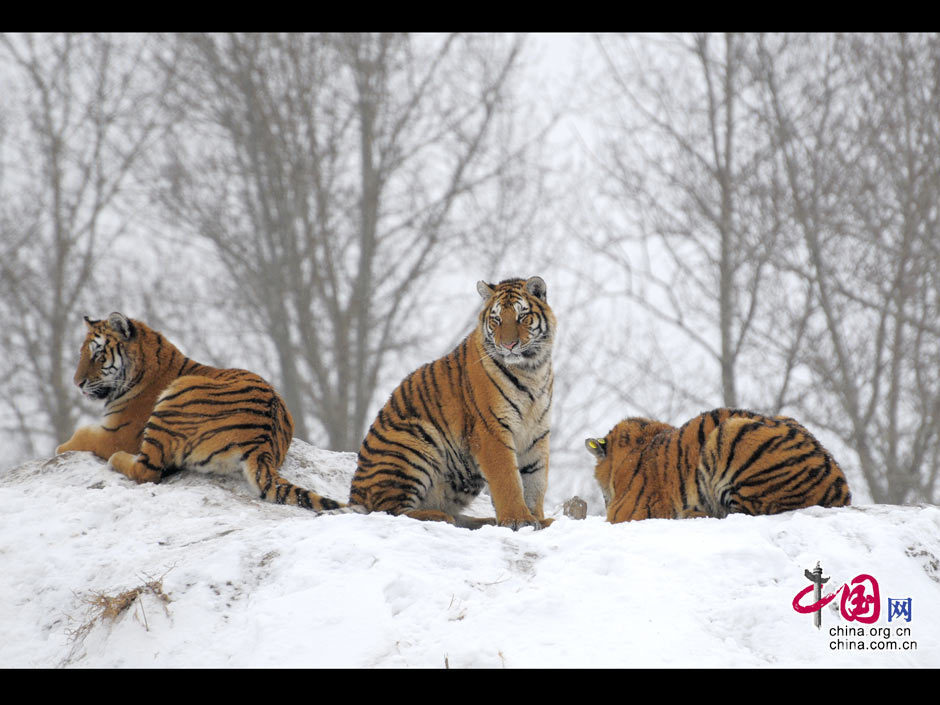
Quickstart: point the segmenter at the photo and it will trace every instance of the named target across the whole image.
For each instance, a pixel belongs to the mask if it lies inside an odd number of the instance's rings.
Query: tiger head
[[[616,493],[615,487],[618,483],[619,476],[633,472],[637,466],[643,451],[658,433],[674,428],[667,424],[643,418],[630,418],[619,422],[604,438],[589,438],[584,441],[587,449],[596,459],[595,476],[605,500],[605,505],[609,505]]]
[[[482,334],[484,349],[493,359],[511,365],[527,368],[536,368],[550,356],[556,322],[552,311],[547,302],[545,281],[539,275],[527,279],[515,278],[502,281],[494,285],[479,280],[477,289],[485,303],[479,317],[479,323]]]
[[[73,380],[84,395],[91,398],[112,400],[121,396],[134,378],[133,364],[135,341],[139,338],[138,324],[120,313],[114,312],[105,320],[94,320],[84,316],[88,331],[82,346],[78,366]]]

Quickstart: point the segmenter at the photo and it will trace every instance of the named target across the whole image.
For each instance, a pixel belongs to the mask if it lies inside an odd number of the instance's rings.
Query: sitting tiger
[[[485,302],[474,330],[449,354],[414,371],[401,382],[377,416],[361,444],[350,494],[350,508],[360,511],[381,511],[426,520],[444,521],[468,528],[494,523],[494,519],[475,519],[458,514],[479,494],[485,483],[489,487],[498,525],[517,529],[528,525],[539,529],[551,523],[543,514],[549,459],[549,436],[553,378],[551,355],[556,322],[547,301],[545,281],[536,275],[528,279],[511,278],[494,285],[480,281],[476,288]]]
[[[744,410],[721,408],[698,415],[679,428],[648,419],[632,418],[620,422],[603,438],[587,438],[586,447],[596,457],[595,476],[604,495],[609,523],[652,518],[723,517],[731,513],[772,514],[815,505],[834,507],[850,505],[851,495],[843,472],[825,448],[796,420],[782,416],[770,417]]]
[[[88,328],[74,380],[85,396],[106,401],[102,423],[79,428],[56,452],[90,451],[107,461],[111,468],[138,482],[158,482],[165,476],[181,469],[221,473],[242,472],[264,500],[320,510],[337,508],[339,504],[296,486],[277,475],[293,435],[293,420],[284,402],[271,385],[254,373],[237,369],[218,369],[191,361],[158,332],[119,313],[112,313],[107,320],[84,319]]]

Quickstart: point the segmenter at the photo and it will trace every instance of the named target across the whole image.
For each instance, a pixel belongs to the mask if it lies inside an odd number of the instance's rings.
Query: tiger
[[[603,493],[609,523],[655,518],[724,517],[731,513],[766,515],[812,506],[839,507],[851,504],[851,494],[843,471],[830,454],[803,425],[790,417],[765,415],[742,409],[718,408],[694,417],[678,428],[658,421],[638,417],[622,420],[604,438],[587,438],[585,447],[596,457],[595,477]]]
[[[495,284],[479,281],[476,288],[484,302],[474,329],[448,354],[422,366],[404,378],[377,415],[361,443],[350,491],[349,506],[363,512],[379,511],[424,520],[443,521],[466,529],[495,524],[515,530],[530,526],[541,530],[553,521],[545,517],[543,505],[548,476],[551,404],[553,389],[552,349],[557,320],[548,304],[545,280],[536,275],[527,279],[511,278]],[[489,489],[496,518],[472,518],[459,514],[487,485]]]
[[[88,330],[81,349],[74,382],[86,397],[105,401],[102,422],[78,428],[70,439],[56,448],[56,454],[68,451],[89,451],[108,461],[108,467],[139,483],[157,482],[182,469],[213,473],[241,473],[265,501],[298,506],[318,511],[336,509],[340,504],[290,483],[277,474],[293,436],[293,419],[286,405],[274,388],[257,374],[242,369],[219,369],[192,361],[162,335],[141,322],[116,311],[103,320],[83,317]]]

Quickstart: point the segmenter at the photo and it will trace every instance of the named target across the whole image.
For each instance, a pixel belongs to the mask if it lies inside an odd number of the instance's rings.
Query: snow
[[[563,516],[560,506],[548,508],[556,523],[541,531],[485,527],[477,531],[379,514],[316,515],[303,509],[268,504],[254,497],[244,480],[181,472],[158,485],[135,485],[89,453],[74,452],[26,463],[0,475],[0,662],[9,667],[878,667],[940,667],[940,507],[867,505],[840,509],[816,508],[769,517],[645,521],[611,526],[595,514],[580,522]],[[794,596],[810,582],[802,575],[821,560],[828,591],[864,572],[878,579],[882,613],[874,627],[890,627],[891,637],[864,636],[865,650],[832,646],[860,639],[829,634],[839,626],[862,626],[839,615],[839,597],[824,609],[822,631],[791,607]],[[296,483],[345,501],[356,456],[320,450],[295,439],[281,473]],[[96,616],[87,600],[91,594],[114,595],[161,578],[168,605],[147,591],[114,620]],[[887,597],[912,599],[911,623],[887,620]],[[473,504],[473,515],[493,515],[485,495]]]

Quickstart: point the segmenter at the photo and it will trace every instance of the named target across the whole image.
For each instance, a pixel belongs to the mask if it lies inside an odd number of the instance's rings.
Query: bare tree
[[[422,286],[439,262],[472,239],[472,197],[512,166],[516,152],[494,152],[491,139],[519,60],[521,41],[497,36],[411,36],[386,34],[294,35],[178,36],[175,53],[182,67],[174,96],[187,115],[171,144],[169,164],[159,185],[159,198],[176,224],[212,243],[225,267],[228,281],[219,283],[276,351],[278,382],[295,417],[297,436],[310,439],[316,421],[332,449],[356,449],[375,408],[373,395],[389,358],[427,338],[412,319],[434,326],[427,314],[445,312]]]
[[[607,195],[621,204],[609,210],[608,231],[617,235],[595,238],[595,246],[623,273],[611,293],[625,295],[650,318],[645,341],[630,348],[635,400],[649,387],[691,399],[711,372],[683,373],[669,367],[673,360],[704,355],[718,364],[722,403],[798,414],[814,427],[837,437],[853,453],[873,499],[880,502],[934,501],[940,438],[940,394],[937,279],[937,204],[940,199],[940,156],[937,152],[940,78],[937,36],[750,35],[639,39],[599,38],[618,95],[630,109],[611,130],[616,139],[606,161]],[[665,322],[686,341],[679,356],[659,340],[655,326]]]
[[[767,139],[755,129],[753,105],[754,82],[748,59],[753,43],[750,37],[732,34],[717,36],[701,34],[666,38],[600,37],[597,41],[608,66],[614,97],[621,105],[606,155],[601,158],[608,186],[605,195],[613,207],[606,235],[595,239],[595,246],[626,274],[624,285],[615,292],[647,312],[653,327],[669,326],[668,340],[656,342],[663,350],[645,358],[635,354],[636,372],[699,406],[751,404],[775,412],[787,401],[787,381],[794,361],[786,354],[796,346],[800,334],[783,338],[774,329],[774,290],[779,281],[771,264],[776,254],[781,224],[769,203],[777,184],[767,179],[771,158]],[[698,369],[694,374],[664,367],[676,340],[682,340],[684,358],[698,357],[713,363],[715,372]],[[759,379],[778,381],[771,392],[759,394],[739,388],[747,356]],[[774,355],[765,354],[767,346],[774,346]]]
[[[758,43],[765,119],[777,151],[791,233],[788,264],[812,289],[817,311],[810,321],[810,342],[799,356],[812,375],[801,410],[808,418],[838,435],[858,456],[860,469],[875,502],[936,501],[937,447],[940,442],[940,381],[937,364],[940,335],[936,281],[938,243],[937,204],[940,200],[940,156],[935,149],[940,132],[940,72],[937,36],[902,36],[762,37]]]
[[[0,399],[15,420],[30,454],[70,436],[79,410],[79,398],[70,384],[81,334],[83,307],[94,301],[107,280],[101,276],[101,266],[120,267],[120,262],[108,261],[109,248],[126,229],[129,218],[115,206],[136,164],[157,134],[160,86],[140,79],[147,43],[138,36],[62,35],[0,35],[0,63],[8,70],[4,103],[9,116],[0,166],[2,197],[0,215],[0,310],[4,322],[3,361],[4,386]]]

